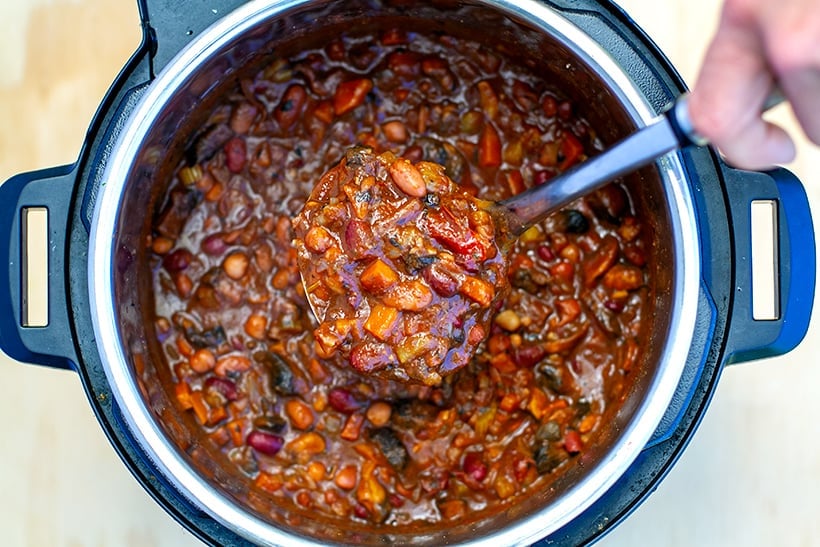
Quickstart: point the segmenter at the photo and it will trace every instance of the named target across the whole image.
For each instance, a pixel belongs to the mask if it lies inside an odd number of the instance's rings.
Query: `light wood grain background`
[[[701,427],[677,466],[651,497],[630,518],[599,543],[607,547],[642,545],[689,546],[717,546],[820,545],[820,430],[816,419],[820,388],[820,327],[815,317],[805,343],[786,356],[727,369]],[[115,454],[93,416],[75,374],[19,364],[0,354],[0,500],[0,544],[7,546],[91,547],[96,546],[180,546],[200,544],[151,501]],[[136,2],[127,0],[1,0],[0,5],[0,182],[19,172],[74,162],[89,122],[107,87],[140,41]],[[708,37],[715,26],[719,5],[715,0],[623,0],[621,4],[661,47],[687,81],[693,82]],[[817,222],[820,211],[820,152],[798,134],[799,159],[789,166],[807,186]],[[774,115],[794,130],[788,109],[781,107]]]

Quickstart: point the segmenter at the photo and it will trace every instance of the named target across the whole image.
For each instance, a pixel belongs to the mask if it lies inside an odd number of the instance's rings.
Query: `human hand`
[[[762,106],[776,85],[781,88],[808,138],[816,144],[820,144],[820,2],[816,0],[726,0],[717,31],[705,55],[699,76],[689,101],[690,115],[695,129],[717,146],[730,164],[747,169],[761,169],[791,161],[795,154],[794,142],[783,129],[761,118]]]

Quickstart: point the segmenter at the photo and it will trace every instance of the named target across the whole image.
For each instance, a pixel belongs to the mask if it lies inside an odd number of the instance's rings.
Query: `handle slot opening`
[[[779,268],[778,200],[752,200],[751,205],[751,232],[752,314],[753,319],[761,321],[771,321],[780,319]]]
[[[21,310],[22,314],[21,325],[27,328],[40,328],[47,327],[49,323],[49,315],[48,304],[49,300],[48,289],[49,254],[48,244],[49,240],[48,209],[44,207],[26,207],[21,210],[21,271],[22,295]]]

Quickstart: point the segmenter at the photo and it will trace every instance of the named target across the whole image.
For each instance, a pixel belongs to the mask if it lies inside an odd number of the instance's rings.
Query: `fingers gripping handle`
[[[0,267],[0,349],[15,360],[61,368],[75,368],[77,360],[69,322],[69,305],[65,282],[67,273],[66,244],[69,205],[76,176],[75,166],[71,165],[17,175],[0,185],[0,257],[8,257],[8,267]],[[38,248],[44,251],[45,262],[40,263],[30,253]],[[42,313],[34,313],[34,299],[44,302]],[[29,293],[37,288],[36,278],[42,280],[41,294],[33,295]],[[33,229],[32,217],[39,217],[41,229]]]

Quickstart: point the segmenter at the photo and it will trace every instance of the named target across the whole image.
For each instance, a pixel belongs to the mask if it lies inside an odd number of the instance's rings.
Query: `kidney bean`
[[[531,345],[529,346],[522,346],[515,349],[512,354],[513,360],[517,367],[528,368],[532,367],[541,361],[545,357],[547,353],[544,347],[540,345]]]
[[[226,165],[232,173],[238,173],[242,171],[247,161],[247,156],[245,140],[239,137],[234,137],[227,142],[224,147],[226,158]]]
[[[468,474],[472,479],[478,482],[482,482],[488,475],[488,467],[483,461],[480,453],[474,451],[470,451],[465,454],[462,465],[464,472]]]
[[[340,116],[350,111],[363,104],[367,95],[373,89],[373,82],[367,78],[360,78],[340,83],[337,88],[333,98],[333,104],[336,115]]]
[[[348,390],[344,388],[333,388],[328,393],[328,403],[333,409],[344,414],[351,414],[362,408],[363,403],[359,400]]]
[[[204,385],[205,389],[211,389],[216,391],[225,397],[229,401],[234,401],[239,398],[238,389],[235,383],[229,379],[212,376],[205,380]]]
[[[165,256],[162,262],[165,269],[170,272],[178,272],[186,270],[193,260],[193,256],[191,252],[184,248],[180,248],[173,251]]]
[[[368,374],[381,370],[397,363],[397,358],[392,348],[388,344],[377,342],[365,342],[356,345],[352,348],[349,358],[350,365],[356,370],[363,373]]]
[[[247,371],[251,367],[251,363],[249,359],[242,355],[234,354],[219,358],[216,363],[214,369],[215,373],[219,376],[225,376],[231,373],[239,373]]]
[[[255,105],[247,102],[241,102],[234,108],[231,118],[230,125],[232,130],[238,134],[244,134],[249,131],[257,114],[257,109]]]
[[[226,251],[228,247],[223,238],[223,234],[219,233],[215,233],[207,236],[202,240],[201,247],[203,252],[212,256],[220,256]]]
[[[286,130],[291,128],[302,115],[307,98],[307,93],[303,86],[299,85],[291,85],[285,92],[280,103],[274,110],[274,117],[282,129]]]
[[[368,223],[354,219],[352,219],[348,224],[345,230],[344,237],[344,241],[347,252],[353,257],[357,259],[364,258],[373,252],[375,242],[371,227]]]
[[[544,113],[547,117],[551,118],[557,115],[558,108],[558,104],[555,98],[550,95],[546,95],[542,100],[542,108]]]
[[[268,456],[274,456],[280,451],[284,444],[284,440],[281,436],[266,432],[257,430],[252,430],[246,438],[246,444],[258,452]]]
[[[402,191],[411,196],[418,197],[423,197],[427,192],[425,181],[417,167],[404,158],[400,158],[389,165],[388,170],[394,182]]]
[[[458,292],[459,284],[458,279],[439,264],[434,263],[422,270],[422,274],[424,279],[437,294],[444,297],[450,297],[454,295]]]

